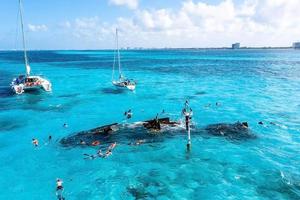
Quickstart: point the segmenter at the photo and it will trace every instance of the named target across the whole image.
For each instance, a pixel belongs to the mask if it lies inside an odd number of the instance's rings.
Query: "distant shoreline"
[[[242,47],[235,49],[234,49],[230,47],[212,47],[202,48],[204,47],[198,48],[166,48],[146,48],[138,47],[136,48],[122,48],[119,50],[126,51],[132,51],[155,50],[262,50],[275,49],[273,50],[279,49],[286,50],[290,49],[294,49],[296,48],[290,47]],[[48,49],[50,50],[44,49],[40,49],[42,50],[36,49],[32,49],[27,51],[110,51],[115,49]],[[21,49],[10,49],[6,50],[4,49],[0,49],[0,52],[9,51],[24,51]]]

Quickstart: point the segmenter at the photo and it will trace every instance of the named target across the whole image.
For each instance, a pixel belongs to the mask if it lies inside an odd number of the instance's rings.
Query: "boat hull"
[[[12,81],[11,86],[12,89],[14,93],[18,94],[22,94],[27,91],[42,90],[48,92],[52,91],[52,87],[51,83],[47,80],[38,76],[30,76],[23,79],[21,80],[17,78]]]
[[[127,89],[133,91],[135,90],[136,84],[131,84],[133,83],[129,84],[126,84],[126,82],[122,82],[114,81],[113,82],[112,81],[113,85],[119,88],[122,88]]]

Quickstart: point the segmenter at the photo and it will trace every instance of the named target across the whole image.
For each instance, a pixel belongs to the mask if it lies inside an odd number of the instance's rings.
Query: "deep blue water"
[[[55,181],[58,177],[63,179],[65,199],[234,199],[300,199],[300,57],[300,51],[286,50],[157,50],[153,51],[122,51],[122,62],[124,73],[138,82],[136,92],[114,90],[111,84],[111,73],[113,58],[113,51],[29,51],[32,73],[46,76],[53,83],[53,92],[49,93],[38,92],[21,95],[12,95],[9,85],[13,78],[24,71],[22,52],[0,52],[0,186],[0,199],[55,199]],[[126,122],[135,122],[153,118],[164,109],[166,113],[161,116],[168,116],[173,120],[180,120],[183,103],[188,98],[194,111],[192,138],[192,149],[190,153],[186,153],[186,135],[183,129],[167,131],[153,137],[153,142],[137,146],[127,145],[137,139],[141,139],[149,133],[139,129],[119,133],[113,137],[118,143],[113,155],[105,159],[85,160],[83,153],[94,154],[98,149],[94,147],[64,147],[58,142],[63,138],[80,131],[115,122],[124,123],[123,112],[131,108],[133,112],[133,118]],[[247,121],[255,138],[234,138],[213,136],[203,130],[206,126],[217,123],[234,123],[238,121]],[[40,146],[35,149],[31,143],[31,138],[39,138]],[[46,145],[49,134],[54,139]],[[61,127],[65,123],[69,124],[68,128]],[[102,143],[104,149],[110,143]],[[265,125],[258,125],[261,120]],[[221,106],[216,106],[217,101]]]

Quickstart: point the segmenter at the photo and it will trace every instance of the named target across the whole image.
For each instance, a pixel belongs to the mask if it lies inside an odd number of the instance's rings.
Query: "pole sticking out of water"
[[[185,117],[185,119],[186,129],[188,134],[187,147],[187,151],[190,151],[191,147],[191,141],[190,126],[190,122],[192,118],[193,112],[189,105],[189,103],[190,102],[186,101],[184,107],[182,111],[182,113]]]
[[[186,123],[188,135],[187,148],[188,151],[190,151],[191,145],[191,140],[190,131],[189,116],[186,116]]]

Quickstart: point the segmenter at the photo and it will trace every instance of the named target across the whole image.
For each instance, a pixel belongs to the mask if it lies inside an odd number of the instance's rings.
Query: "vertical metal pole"
[[[186,100],[183,111],[182,112],[185,117],[186,129],[188,135],[187,144],[187,151],[190,151],[191,147],[191,140],[190,125],[190,121],[192,118],[193,112],[191,108],[189,106],[189,102],[187,101]]]
[[[25,65],[26,75],[28,76],[30,75],[28,69],[29,62],[28,61],[27,52],[25,38],[24,28],[23,15],[22,8],[22,4],[21,0],[19,0],[19,7],[20,17],[21,25],[22,35],[23,47],[24,55]]]
[[[185,116],[186,122],[186,129],[188,133],[187,148],[188,151],[190,151],[191,147],[191,142],[190,127],[190,116],[188,115]]]
[[[121,68],[120,55],[119,44],[118,33],[118,29],[116,29],[116,36],[117,50],[118,61],[119,69],[119,76],[122,75],[121,72]]]

